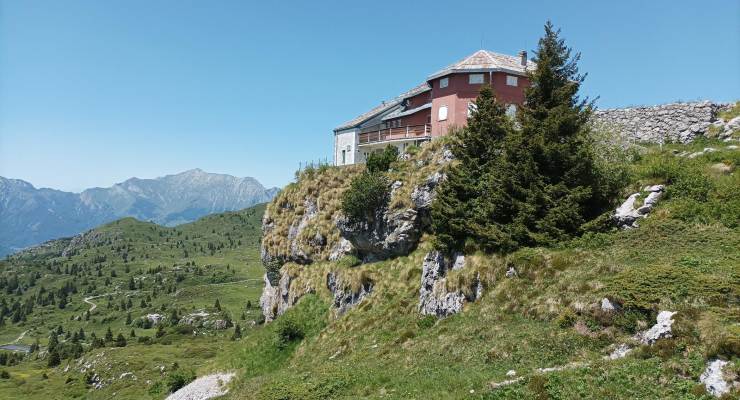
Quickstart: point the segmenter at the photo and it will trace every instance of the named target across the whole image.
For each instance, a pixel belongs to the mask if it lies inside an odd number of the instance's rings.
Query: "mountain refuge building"
[[[388,144],[396,146],[401,154],[408,147],[447,134],[451,127],[464,127],[482,85],[491,84],[499,101],[505,103],[508,113],[515,114],[517,106],[524,102],[524,88],[530,84],[525,73],[536,65],[527,59],[526,51],[520,52],[518,56],[510,56],[486,50],[480,50],[467,57],[427,77],[425,82],[398,96],[381,104],[334,129],[334,165],[339,166],[365,162],[370,153],[382,151]]]

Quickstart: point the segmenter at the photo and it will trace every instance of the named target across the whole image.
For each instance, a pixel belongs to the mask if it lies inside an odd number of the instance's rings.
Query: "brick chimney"
[[[520,62],[522,66],[526,66],[527,64],[527,52],[524,50],[523,50],[519,52],[520,60]]]

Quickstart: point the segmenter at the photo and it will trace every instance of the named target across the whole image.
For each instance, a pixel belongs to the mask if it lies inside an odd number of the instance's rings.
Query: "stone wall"
[[[704,102],[675,103],[653,106],[598,110],[595,113],[596,124],[619,129],[625,137],[631,140],[655,143],[677,142],[684,143],[692,141],[695,137],[706,134],[711,125],[724,124],[718,121],[717,114],[731,105],[703,101]]]

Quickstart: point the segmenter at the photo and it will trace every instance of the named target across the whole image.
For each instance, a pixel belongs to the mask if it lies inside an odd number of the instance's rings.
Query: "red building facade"
[[[429,76],[426,82],[356,118],[335,129],[335,166],[364,162],[368,154],[381,150],[389,144],[397,146],[402,153],[410,145],[447,134],[452,128],[465,126],[473,103],[483,85],[491,84],[498,101],[505,103],[510,114],[515,113],[516,107],[524,102],[524,90],[529,84],[526,71],[534,67],[534,63],[527,60],[526,52],[522,52],[516,57],[481,50]]]

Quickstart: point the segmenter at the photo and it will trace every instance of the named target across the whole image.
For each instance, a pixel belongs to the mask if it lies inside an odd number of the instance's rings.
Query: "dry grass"
[[[273,224],[273,229],[264,232],[262,243],[268,253],[274,255],[287,255],[291,253],[291,242],[288,238],[291,226],[297,226],[305,215],[307,201],[315,203],[317,208],[317,214],[311,218],[307,225],[295,240],[295,245],[311,259],[315,261],[325,261],[341,238],[334,222],[341,214],[342,197],[352,179],[364,171],[365,166],[361,164],[343,167],[327,167],[303,171],[298,177],[297,182],[288,185],[267,207],[265,222]],[[388,174],[390,182],[401,181],[403,185],[394,192],[389,205],[390,210],[406,209],[412,206],[411,197],[414,188],[444,166],[441,161],[443,148],[448,141],[445,137],[409,150],[409,160],[395,162]],[[321,246],[316,244],[314,239],[318,236],[325,238],[325,244]]]

